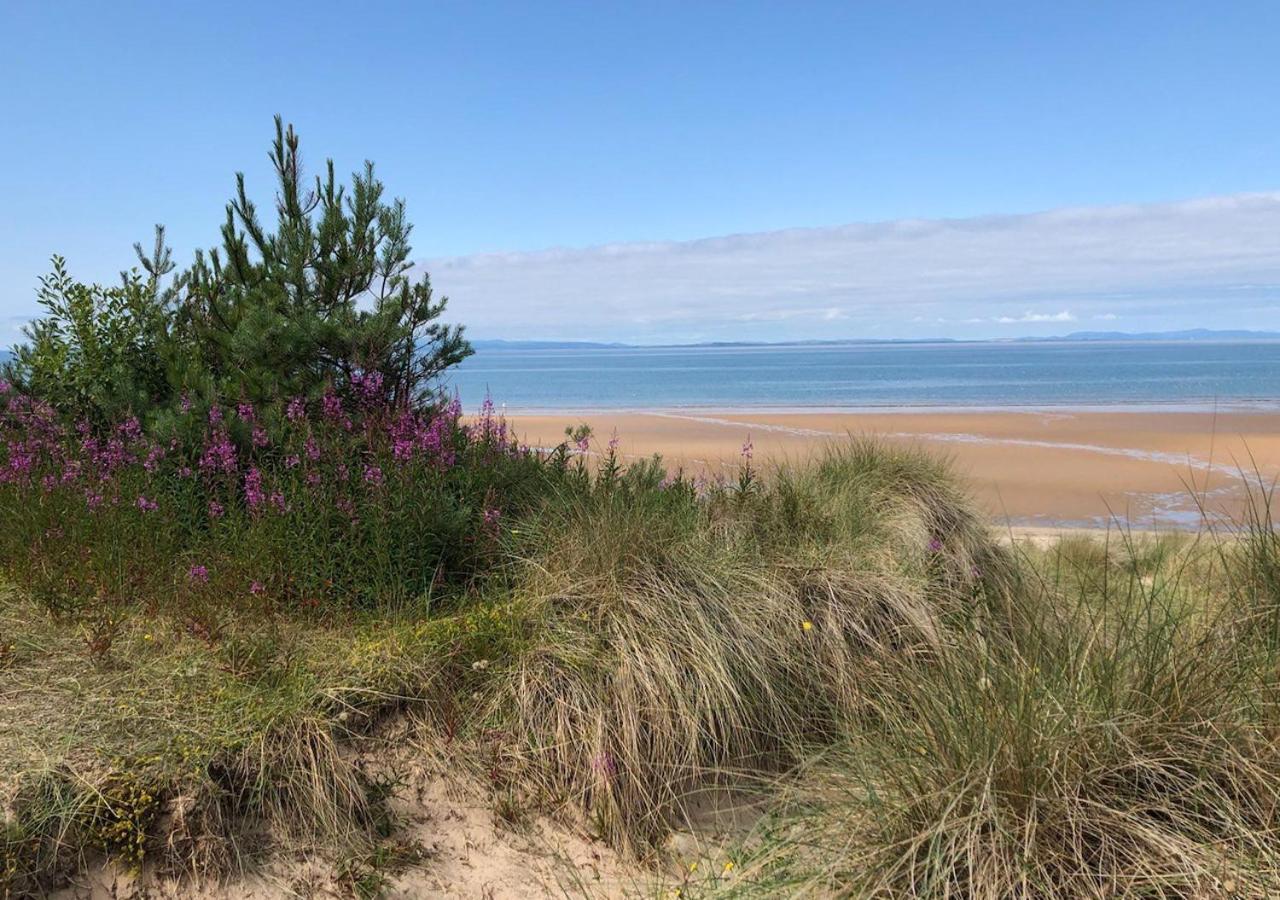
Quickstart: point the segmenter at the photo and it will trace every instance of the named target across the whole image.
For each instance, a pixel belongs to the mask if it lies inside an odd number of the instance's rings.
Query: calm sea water
[[[1200,408],[1244,405],[1280,408],[1280,342],[1236,343],[1133,343],[927,344],[888,345],[579,349],[482,349],[458,368],[450,380],[468,410],[479,405],[487,391],[497,404],[521,410],[968,407],[1076,407],[1152,405]]]

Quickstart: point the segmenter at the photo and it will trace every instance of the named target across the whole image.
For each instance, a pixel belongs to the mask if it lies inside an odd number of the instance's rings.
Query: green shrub
[[[5,367],[5,375],[21,392],[51,405],[63,415],[101,427],[135,414],[149,431],[158,423],[170,427],[180,400],[208,408],[222,402],[264,403],[297,396],[316,402],[329,389],[351,398],[377,397],[390,405],[433,403],[436,377],[471,353],[460,328],[439,322],[447,301],[433,296],[428,276],[414,270],[404,201],[386,199],[371,162],[353,176],[349,189],[337,184],[332,160],[310,186],[301,168],[298,136],[278,118],[271,158],[278,179],[274,227],[263,222],[240,174],[221,229],[221,247],[197,254],[191,267],[176,273],[160,227],[150,256],[136,246],[141,269],[125,273],[119,287],[84,284],[69,277],[63,258],[54,256],[54,273],[42,280],[39,298],[46,314],[26,329],[28,340]]]

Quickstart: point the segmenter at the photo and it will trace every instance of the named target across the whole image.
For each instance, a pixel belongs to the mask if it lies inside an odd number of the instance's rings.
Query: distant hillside
[[[629,344],[621,342],[490,340],[472,340],[473,347],[480,350],[608,349],[656,347],[719,348],[785,346],[834,346],[880,344],[1051,342],[1221,341],[1280,340],[1280,332],[1248,330],[1217,330],[1200,328],[1165,332],[1074,332],[1066,335],[964,340],[949,338],[860,338],[771,342],[733,341],[712,341],[681,344]]]
[[[617,343],[574,341],[505,340],[501,339],[479,339],[470,341],[473,347],[478,350],[509,349],[531,350],[536,349],[597,349],[620,348],[631,346],[623,343]]]
[[[1018,339],[1026,341],[1196,341],[1204,340],[1223,341],[1246,340],[1280,340],[1280,332],[1247,330],[1217,330],[1200,328],[1186,330],[1158,332],[1075,332],[1064,336],[1047,338],[1031,337]]]

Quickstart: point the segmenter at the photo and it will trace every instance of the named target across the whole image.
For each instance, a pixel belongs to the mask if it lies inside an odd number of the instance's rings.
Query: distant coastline
[[[473,339],[472,344],[477,350],[638,349],[839,346],[902,344],[919,345],[942,344],[1036,343],[1074,342],[1124,343],[1139,342],[1280,342],[1280,331],[1248,330],[1221,330],[1200,328],[1171,331],[1149,332],[1083,331],[1054,336],[1027,336],[1008,338],[959,339],[955,338],[861,338],[776,341],[712,341],[649,344],[622,342],[485,339]]]

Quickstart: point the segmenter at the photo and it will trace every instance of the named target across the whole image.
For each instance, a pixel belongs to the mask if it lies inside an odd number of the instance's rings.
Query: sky
[[[56,252],[81,279],[110,280],[132,263],[131,244],[164,222],[179,262],[214,242],[236,171],[245,171],[250,193],[269,206],[272,188],[267,153],[276,112],[298,127],[305,161],[351,171],[373,158],[389,192],[407,200],[417,258],[473,337],[650,341],[888,337],[1005,337],[1096,330],[1146,331],[1195,327],[1280,329],[1280,3],[925,3],[921,2],[369,3],[0,3],[0,342],[10,342],[36,310],[35,287]]]

